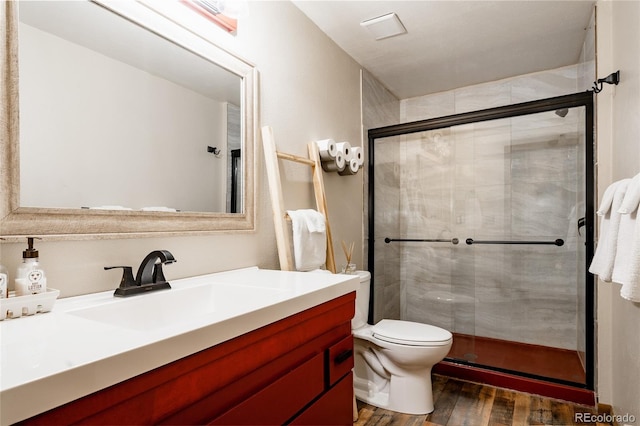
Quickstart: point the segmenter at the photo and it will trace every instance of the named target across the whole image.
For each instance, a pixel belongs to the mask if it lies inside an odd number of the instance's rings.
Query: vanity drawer
[[[350,335],[327,349],[327,366],[326,370],[327,374],[326,378],[327,382],[327,386],[332,386],[343,377],[351,371],[354,366],[353,345],[353,336]]]
[[[302,409],[312,400],[324,392],[323,370],[324,364],[324,355],[320,353],[315,356],[241,403],[208,424],[215,425],[255,425],[258,421],[262,424],[283,424]]]
[[[291,425],[353,425],[353,377],[351,372],[346,376],[324,394],[303,412],[290,422]]]

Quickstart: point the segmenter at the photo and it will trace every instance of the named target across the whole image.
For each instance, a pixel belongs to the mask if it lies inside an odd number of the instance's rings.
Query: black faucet
[[[122,266],[104,267],[105,270],[119,268],[123,268],[123,275],[119,286],[114,293],[115,296],[127,296],[155,290],[166,289],[172,288],[164,276],[162,268],[162,264],[168,264],[177,262],[170,252],[165,250],[157,250],[148,254],[140,265],[135,281],[133,277],[132,267],[128,266]]]

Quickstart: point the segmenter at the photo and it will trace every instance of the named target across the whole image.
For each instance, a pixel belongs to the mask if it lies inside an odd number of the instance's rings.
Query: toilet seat
[[[448,331],[439,327],[425,324],[406,321],[383,319],[372,327],[372,331],[373,337],[386,342],[412,346],[442,346],[450,344],[453,335]]]

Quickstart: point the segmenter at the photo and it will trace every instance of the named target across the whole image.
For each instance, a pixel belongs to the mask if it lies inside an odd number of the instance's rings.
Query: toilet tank
[[[352,321],[352,329],[357,329],[367,325],[370,294],[370,280],[371,274],[367,271],[357,271],[357,273],[360,278],[360,285],[356,292],[356,302],[355,315]]]

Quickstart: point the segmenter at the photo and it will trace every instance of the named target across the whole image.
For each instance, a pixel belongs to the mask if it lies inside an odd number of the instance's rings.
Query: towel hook
[[[620,71],[618,70],[604,78],[598,79],[593,85],[592,89],[595,94],[600,93],[603,89],[603,83],[618,85],[620,81]]]

